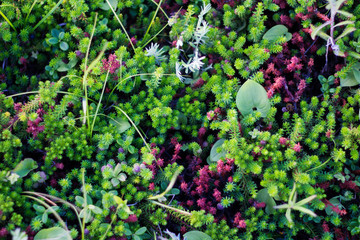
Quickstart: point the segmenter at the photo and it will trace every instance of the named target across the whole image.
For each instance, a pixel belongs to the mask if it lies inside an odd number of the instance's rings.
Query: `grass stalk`
[[[63,1],[64,0],[59,0],[59,2],[44,16],[46,17],[44,17],[33,27],[32,31],[33,31],[41,25],[49,16],[53,14],[53,13],[60,5]]]
[[[153,24],[159,9],[163,0],[160,0],[159,5],[158,3],[157,8],[149,25],[145,34],[143,35],[145,36],[147,35],[150,30],[150,29]]]
[[[60,223],[64,229],[68,232],[69,232],[69,231],[65,223],[57,212],[51,208],[52,207],[48,205],[48,204],[41,200],[35,197],[26,195],[26,197],[27,197],[34,200],[38,202],[44,206],[48,209],[49,209],[51,213],[53,213],[55,217]]]
[[[0,9],[0,15],[4,18],[6,22],[8,22],[9,25],[13,28],[16,33],[18,31],[16,29],[10,21],[2,11]]]
[[[113,13],[114,14],[122,29],[125,33],[131,45],[133,50],[135,51],[135,48],[131,40],[131,39],[122,23],[116,13],[108,0],[105,1],[108,3],[108,4]]]
[[[97,106],[94,118],[92,123],[90,135],[92,135],[92,134],[96,120],[100,106],[105,90],[106,85],[110,71],[109,69],[107,72],[107,73],[103,87],[101,95]]]
[[[29,11],[25,19],[25,22],[27,22],[29,16],[32,11],[33,7],[34,7],[38,0],[35,0],[31,6]]]

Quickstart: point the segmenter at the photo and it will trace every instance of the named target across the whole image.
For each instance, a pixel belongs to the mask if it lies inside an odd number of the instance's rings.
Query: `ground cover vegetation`
[[[360,98],[360,5],[353,0],[92,0],[1,0],[0,12],[0,239],[103,239],[118,240],[133,239],[186,240],[287,239],[360,239],[359,194],[360,186],[359,148],[360,142],[359,112]]]

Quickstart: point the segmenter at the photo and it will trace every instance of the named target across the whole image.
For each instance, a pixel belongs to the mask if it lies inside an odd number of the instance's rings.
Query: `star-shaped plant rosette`
[[[312,211],[302,206],[310,202],[316,198],[317,196],[318,195],[313,195],[298,202],[296,202],[297,196],[296,188],[296,184],[294,181],[294,185],[287,204],[277,205],[279,206],[274,206],[274,209],[287,209],[285,215],[289,223],[293,223],[293,221],[291,217],[291,211],[292,209],[300,211],[313,217],[317,217],[317,215]]]

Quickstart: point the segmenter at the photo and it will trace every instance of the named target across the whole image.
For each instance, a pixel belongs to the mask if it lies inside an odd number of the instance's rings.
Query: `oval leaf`
[[[221,158],[225,157],[226,153],[222,148],[222,146],[225,141],[225,139],[221,139],[217,141],[213,146],[210,153],[210,161],[213,162],[217,162]],[[218,152],[217,148],[221,148],[218,150],[221,152]]]
[[[252,80],[248,80],[242,85],[237,94],[236,99],[236,104],[238,108],[242,115],[247,115],[253,112],[253,108],[260,112],[262,117],[266,117],[270,109],[270,103],[265,90],[261,85],[256,82]]]
[[[38,166],[36,162],[31,158],[26,158],[17,165],[13,171],[13,172],[17,174],[21,177],[25,177],[29,172],[37,168]]]
[[[143,228],[139,228],[135,233],[137,235],[141,235],[145,233],[147,229],[146,227],[141,227]]]
[[[68,50],[69,46],[66,42],[60,42],[60,49],[64,51]]]
[[[54,37],[53,37],[49,39],[48,42],[53,45],[58,43],[58,39]]]
[[[59,34],[60,34],[60,30],[56,29],[52,29],[51,31],[51,35],[56,38],[58,38]]]
[[[116,126],[117,128],[117,132],[120,134],[124,132],[130,128],[131,126],[128,120],[127,119],[119,118],[115,118],[117,119],[112,119],[108,122],[111,124]]]
[[[187,240],[212,240],[212,238],[208,235],[200,231],[192,231],[188,232],[184,234],[184,238],[186,237]]]
[[[47,223],[48,219],[48,214],[46,213],[45,212],[42,216],[42,221],[45,225]]]
[[[60,32],[58,38],[60,40],[62,40],[64,38],[65,34],[64,32]]]
[[[60,62],[58,62],[58,68],[56,70],[59,72],[65,72],[69,70],[70,70],[69,66],[62,61],[60,59]]]
[[[58,227],[54,227],[52,228],[44,229],[40,231],[35,235],[34,240],[70,240],[72,239],[69,233],[69,232],[62,228]]]
[[[114,10],[115,11],[116,11],[118,3],[118,0],[108,0],[108,2],[106,0],[105,2],[100,4],[100,9],[104,10],[106,11],[110,9],[109,4],[107,3],[109,2],[111,6]]]
[[[279,37],[287,34],[288,33],[288,29],[283,25],[277,25],[271,28],[263,35],[263,39],[269,40],[270,41],[274,41],[279,38]],[[288,41],[288,37],[287,35],[287,39]]]
[[[98,206],[91,205],[92,207],[91,211],[95,214],[102,214],[102,212],[103,212],[101,208],[97,207]]]
[[[33,206],[36,211],[41,213],[45,212],[45,208],[44,207],[40,205],[34,204]]]

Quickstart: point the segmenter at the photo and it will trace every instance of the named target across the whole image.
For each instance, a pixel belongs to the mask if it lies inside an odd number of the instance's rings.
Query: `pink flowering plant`
[[[72,0],[20,1],[2,0],[0,9],[0,239],[55,239],[165,240],[312,239],[360,239],[360,225],[358,208],[360,187],[359,149],[360,69],[360,9],[356,1],[232,0],[171,0],[131,1],[110,0],[76,1]]]

